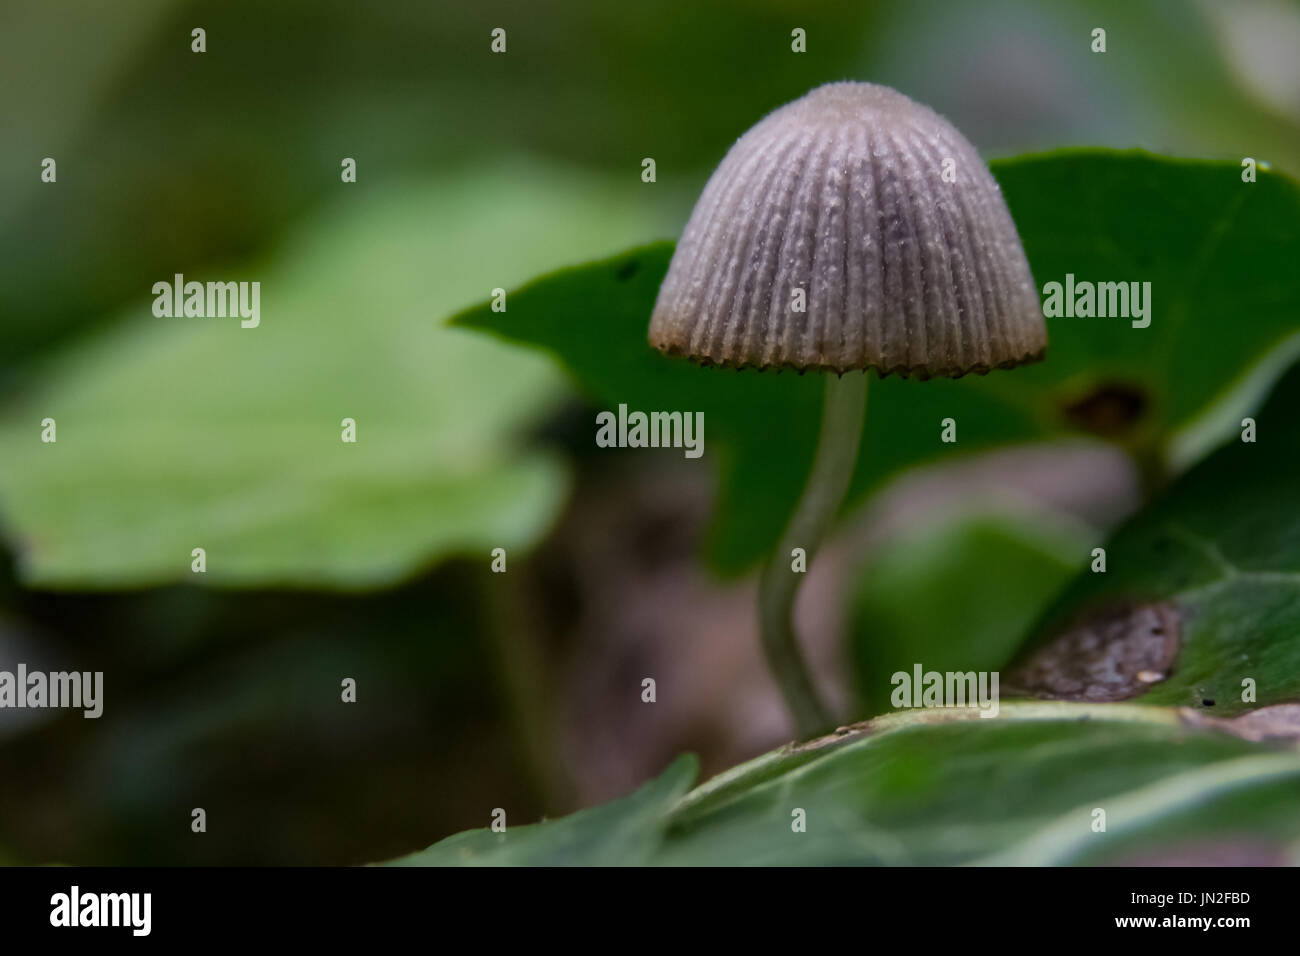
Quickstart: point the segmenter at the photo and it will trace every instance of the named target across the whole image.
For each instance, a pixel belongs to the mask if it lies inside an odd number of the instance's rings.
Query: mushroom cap
[[[650,320],[649,341],[663,352],[730,367],[788,367],[837,371],[874,368],[882,375],[955,376],[1037,360],[1046,348],[1046,330],[1035,285],[1019,238],[998,185],[972,145],[941,116],[886,86],[844,81],[825,85],[769,114],[735,143],[706,185],[677,246]]]

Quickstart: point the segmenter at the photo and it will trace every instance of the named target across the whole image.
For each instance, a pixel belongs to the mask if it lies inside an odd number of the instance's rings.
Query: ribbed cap
[[[997,184],[972,145],[941,116],[889,88],[862,82],[826,84],[770,114],[736,142],[706,185],[673,256],[650,322],[649,342],[666,353],[734,367],[846,370],[869,368],[919,377],[954,376],[1040,359],[1046,346],[1046,331],[1035,286],[1016,230]],[[799,312],[795,290],[802,289],[805,311]]]

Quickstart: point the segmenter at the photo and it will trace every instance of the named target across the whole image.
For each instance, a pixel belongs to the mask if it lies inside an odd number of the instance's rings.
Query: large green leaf
[[[892,674],[909,672],[918,661],[928,670],[994,670],[1004,665],[1049,603],[1084,563],[1091,540],[1085,529],[1060,521],[1052,527],[1042,514],[1019,517],[976,514],[931,527],[923,527],[877,547],[856,574],[857,584],[850,615],[849,636],[861,714],[873,714],[888,709]]]
[[[1086,853],[1113,859],[1128,855],[1131,838],[1150,826],[1182,823],[1172,836],[1177,842],[1209,835],[1293,840],[1300,836],[1300,755],[1291,747],[1247,742],[1222,732],[1191,732],[1176,712],[1151,708],[1053,703],[1005,705],[1000,717],[984,721],[956,711],[890,714],[848,734],[776,753],[688,796],[675,815],[661,862],[942,864],[996,862],[1050,864],[1073,862]],[[1250,814],[1227,819],[1201,812],[1223,797],[1244,791],[1252,795]],[[806,811],[807,832],[794,833],[791,825],[794,808]],[[1106,810],[1106,832],[1092,831],[1094,808]]]
[[[1029,671],[1011,675],[1022,688],[1056,697],[1066,696],[1063,680],[1081,683],[1069,696],[1084,696],[1117,675],[1115,665],[1121,654],[1131,655],[1145,643],[1169,666],[1151,668],[1149,688],[1132,695],[1150,703],[1212,708],[1215,714],[1237,714],[1257,706],[1300,700],[1300,419],[1300,364],[1283,377],[1255,418],[1255,442],[1233,439],[1176,481],[1164,494],[1125,525],[1105,544],[1106,572],[1083,571],[1052,606],[1020,656]],[[1080,638],[1103,637],[1083,648]],[[1247,695],[1247,679],[1253,682],[1254,700]]]
[[[689,756],[679,757],[661,776],[627,797],[547,823],[509,827],[500,833],[487,828],[459,833],[422,851],[392,862],[399,866],[444,865],[640,865],[650,861],[663,836],[670,812],[692,783],[697,772],[697,761]]]
[[[1054,700],[999,702],[999,709],[937,708],[899,710],[807,743],[788,746],[722,774],[683,797],[663,822],[642,829],[631,860],[680,865],[849,864],[1282,863],[1300,859],[1300,578],[1300,364],[1278,384],[1256,418],[1257,442],[1230,442],[1184,475],[1107,543],[1107,572],[1084,572],[1050,611],[1032,652],[1055,652],[1056,674],[1132,679],[1106,640],[1055,642],[1060,632],[1091,626],[1096,638],[1148,641],[1170,649],[1169,673],[1151,674],[1143,703]],[[1008,593],[994,572],[995,593],[972,596],[958,580],[973,564],[958,553],[949,560],[957,572],[924,581],[905,566],[881,574],[863,593],[867,608],[890,609],[887,591],[903,605],[939,608],[897,617],[892,640],[889,614],[877,615],[888,643],[881,661],[866,672],[919,662],[925,671],[998,669],[1028,608],[1022,597],[1009,611],[988,608]],[[972,521],[968,545],[998,572],[1019,578],[1029,555],[1050,560],[1058,545],[1010,538]],[[455,863],[450,847],[488,838],[463,834],[435,847],[427,859]],[[910,543],[904,554],[933,569],[934,558]],[[1257,701],[1241,700],[1242,677],[1256,679]],[[1096,609],[1129,608],[1106,618],[1109,630],[1097,626]],[[578,826],[576,816],[530,833],[538,846],[547,827]],[[980,628],[980,616],[1004,623],[1007,635]],[[1025,676],[1014,671],[1003,676],[1001,694]],[[1041,679],[1033,690],[1059,695],[1061,687]],[[960,617],[976,617],[970,642]],[[624,834],[611,850],[630,854]],[[585,829],[590,840],[603,840],[595,826]]]
[[[1300,328],[1300,283],[1292,265],[1300,258],[1300,185],[1286,176],[1262,168],[1256,183],[1244,183],[1236,163],[1176,160],[1140,153],[1081,149],[993,163],[1040,285],[1074,274],[1081,281],[1151,281],[1153,309],[1150,327],[1135,329],[1127,319],[1049,319],[1049,356],[1042,365],[953,381],[880,380],[869,392],[863,451],[851,494],[859,496],[902,467],[999,444],[1083,430],[1139,449],[1147,460],[1165,453],[1176,431],[1195,424],[1245,381],[1249,372]],[[817,429],[822,387],[817,377],[707,369],[662,357],[646,344],[647,322],[673,247],[665,242],[544,277],[511,295],[508,312],[492,312],[486,305],[461,313],[454,322],[554,351],[595,399],[609,408],[703,411],[706,424],[706,461],[716,460],[721,472],[721,495],[709,550],[716,566],[733,572],[745,568],[775,542],[807,474]],[[957,420],[957,445],[940,442],[940,421],[951,416]]]
[[[537,864],[596,861],[682,865],[894,865],[1124,863],[1188,853],[1208,864],[1237,847],[1279,863],[1300,837],[1300,756],[1293,740],[1248,741],[1228,730],[1198,728],[1177,710],[1120,704],[1007,703],[995,719],[979,719],[970,711],[922,711],[891,714],[814,742],[780,749],[704,784],[665,811],[655,798],[681,784],[682,764],[630,799],[526,829],[515,857],[505,854],[509,838],[483,831],[460,834],[400,862],[443,864],[489,860]],[[1098,809],[1105,811],[1105,831],[1095,829]]]
[[[39,386],[0,412],[0,513],[26,583],[46,587],[116,587],[180,580],[217,584],[367,587],[388,584],[449,553],[527,546],[544,530],[557,509],[566,485],[564,465],[521,439],[564,391],[562,379],[544,358],[439,324],[435,318],[576,250],[590,253],[656,229],[649,193],[517,164],[424,184],[357,188],[301,229],[286,254],[268,265],[186,277],[261,281],[261,325],[244,330],[235,319],[156,318],[146,297],[120,317],[111,331],[65,353],[33,378]],[[57,444],[41,443],[41,421],[49,416],[57,421]],[[191,550],[206,549],[207,574],[191,573]],[[342,419],[356,419],[357,443],[341,442]]]

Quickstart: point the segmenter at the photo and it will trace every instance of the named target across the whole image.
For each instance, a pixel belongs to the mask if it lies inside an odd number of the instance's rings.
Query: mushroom
[[[813,370],[827,372],[821,432],[807,485],[775,552],[761,574],[759,600],[760,635],[764,652],[803,737],[826,730],[832,722],[805,667],[793,630],[792,613],[798,579],[790,564],[791,549],[802,547],[810,561],[843,501],[853,476],[864,419],[868,369],[923,379],[1012,367],[1044,356],[1046,331],[1029,265],[999,187],[971,144],[941,116],[888,87],[845,81],[822,86],[769,114],[735,143],[707,183],[676,248],[649,323],[649,341],[663,353],[730,368]]]

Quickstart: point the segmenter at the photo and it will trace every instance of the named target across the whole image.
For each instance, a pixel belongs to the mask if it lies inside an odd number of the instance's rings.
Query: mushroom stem
[[[810,475],[800,500],[777,547],[761,575],[759,587],[759,617],[761,641],[768,662],[792,714],[800,737],[806,739],[830,729],[832,717],[816,691],[796,639],[793,622],[794,602],[801,576],[790,568],[793,548],[802,548],[809,564],[829,529],[848,490],[857,459],[865,410],[867,373],[828,374],[819,440]]]

